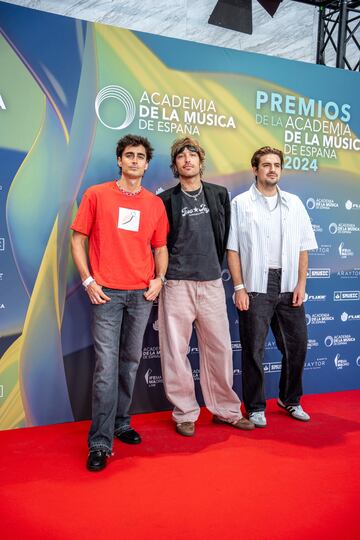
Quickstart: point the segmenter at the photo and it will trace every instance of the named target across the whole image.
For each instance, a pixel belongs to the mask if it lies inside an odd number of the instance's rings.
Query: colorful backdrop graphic
[[[232,197],[248,188],[252,181],[249,162],[254,149],[267,144],[285,149],[286,158],[281,187],[299,195],[308,209],[320,248],[310,256],[306,307],[309,339],[303,386],[308,393],[358,388],[360,373],[359,328],[360,323],[359,250],[360,228],[360,101],[360,82],[358,74],[127,31],[0,3],[1,34],[0,39],[1,76],[0,89],[0,323],[1,340],[0,381],[0,429],[75,420],[90,416],[91,380],[94,360],[89,325],[88,299],[83,291],[69,252],[69,225],[84,192],[90,185],[117,177],[115,150],[117,140],[128,131],[147,135],[157,151],[144,180],[144,185],[155,193],[174,184],[169,167],[169,147],[175,138],[189,133],[199,138],[207,153],[206,180],[227,186]],[[163,391],[157,333],[157,308],[155,304],[145,336],[143,354],[136,385],[133,407],[134,412],[169,408]],[[237,318],[232,299],[232,285],[226,265],[223,272],[233,344],[235,389],[241,394],[241,365]],[[264,362],[268,396],[276,396],[281,358],[269,334]],[[200,400],[197,339],[194,335],[188,351]]]

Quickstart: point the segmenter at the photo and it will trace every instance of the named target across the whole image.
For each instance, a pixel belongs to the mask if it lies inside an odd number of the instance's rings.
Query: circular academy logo
[[[338,227],[336,223],[331,223],[329,226],[329,232],[332,234],[336,234],[338,229]]]
[[[311,210],[315,208],[315,199],[313,198],[308,198],[306,202],[306,204],[307,208]]]
[[[358,356],[356,360],[356,363],[359,368],[360,366],[360,356]]]
[[[230,280],[231,278],[231,277],[230,273],[228,269],[224,269],[223,271],[222,269],[221,276],[223,281],[226,282]]]
[[[353,205],[352,201],[348,200],[347,200],[345,204],[345,208],[348,210],[351,210]]]
[[[129,126],[134,121],[136,110],[135,101],[129,92],[121,86],[113,85],[109,85],[100,90],[95,99],[95,108],[96,114],[101,123],[106,127],[113,130],[121,130]],[[105,101],[107,105],[111,105],[111,115],[108,114],[109,117],[114,118],[117,123],[116,125],[110,125],[108,119],[104,120],[105,113],[104,110],[101,117],[100,114],[100,106],[103,104],[102,110],[105,105]]]
[[[311,315],[307,314],[305,316],[306,320],[306,324],[309,325],[311,324]]]
[[[332,336],[328,336],[324,339],[324,343],[326,347],[331,347],[333,344],[334,340]]]

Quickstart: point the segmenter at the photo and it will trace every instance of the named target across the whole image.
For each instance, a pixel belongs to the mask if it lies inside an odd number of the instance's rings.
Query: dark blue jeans
[[[240,338],[242,349],[242,373],[243,395],[244,404],[248,412],[264,411],[266,406],[264,383],[263,361],[266,337],[271,326],[277,345],[282,354],[282,366],[279,387],[279,397],[286,405],[298,405],[302,394],[302,376],[307,350],[307,328],[306,324],[304,306],[292,307],[292,292],[281,293],[281,270],[269,270],[267,293],[249,293],[250,303],[248,311],[238,311],[239,316]]]
[[[104,450],[109,454],[112,450],[114,434],[128,430],[130,426],[130,417],[129,413],[137,371],[142,355],[142,346],[144,334],[152,306],[152,302],[147,301],[144,297],[144,290],[119,290],[103,288],[104,292],[112,299],[105,304],[92,305],[92,329],[96,359],[93,381],[92,404],[92,422],[88,439],[89,450],[100,449]]]

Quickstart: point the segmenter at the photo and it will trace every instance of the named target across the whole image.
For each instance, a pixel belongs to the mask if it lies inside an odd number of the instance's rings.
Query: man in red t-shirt
[[[88,437],[89,453],[86,467],[91,471],[100,471],[107,465],[107,456],[111,455],[114,435],[124,443],[137,444],[141,442],[140,436],[130,425],[129,413],[137,370],[141,359],[143,338],[153,302],[157,297],[163,284],[168,262],[166,239],[168,231],[168,221],[162,200],[141,186],[141,181],[151,159],[153,150],[148,140],[142,136],[126,135],[117,144],[116,155],[121,174],[120,179],[90,187],[85,193],[72,226],[72,254],[86,292],[92,304],[92,329],[96,361],[93,382],[92,407],[92,422]]]

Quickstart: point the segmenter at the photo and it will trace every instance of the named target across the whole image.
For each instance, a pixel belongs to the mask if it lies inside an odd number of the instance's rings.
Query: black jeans
[[[292,292],[281,293],[281,270],[274,270],[270,269],[268,277],[267,293],[249,293],[250,303],[248,311],[238,311],[239,316],[240,338],[242,349],[242,371],[243,399],[247,412],[264,411],[266,406],[266,401],[264,387],[264,378],[263,363],[265,343],[270,326],[273,332],[277,346],[282,354],[282,367],[279,386],[279,397],[286,405],[298,405],[302,394],[302,375],[307,349],[307,331],[304,306],[292,307]]]

